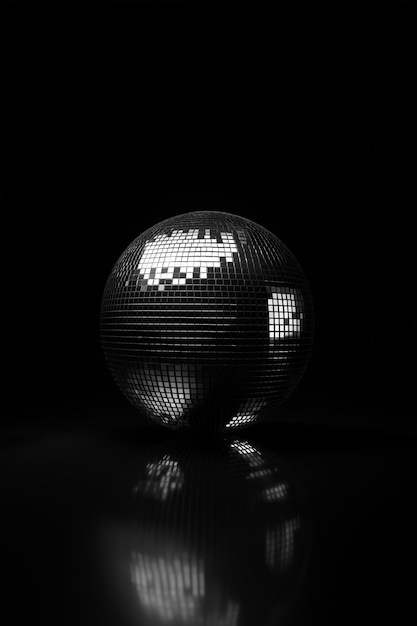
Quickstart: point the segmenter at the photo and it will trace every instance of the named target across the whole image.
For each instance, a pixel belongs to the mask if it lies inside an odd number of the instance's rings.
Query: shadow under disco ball
[[[246,440],[234,438],[225,441],[188,439],[180,437],[158,445],[142,454],[112,487],[98,533],[99,568],[102,575],[103,593],[111,602],[115,623],[126,625],[161,626],[168,624],[198,626],[247,626],[285,623],[297,613],[304,590],[311,550],[311,516],[306,497],[297,479],[276,455]]]
[[[130,402],[154,421],[173,429],[218,430],[240,428],[256,421],[282,403],[300,381],[311,352],[313,340],[313,306],[309,288],[301,267],[289,249],[273,234],[258,224],[236,215],[213,211],[198,211],[172,217],[148,229],[130,244],[113,267],[104,291],[101,310],[101,339],[107,363],[119,388]]]

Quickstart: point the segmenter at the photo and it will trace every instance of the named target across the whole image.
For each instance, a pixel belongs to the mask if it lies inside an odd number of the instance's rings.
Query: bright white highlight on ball
[[[160,290],[164,290],[164,284],[160,283],[161,279],[172,280],[172,285],[185,285],[187,279],[193,278],[198,269],[198,278],[207,279],[207,269],[221,267],[221,258],[233,263],[233,254],[238,252],[232,233],[220,232],[222,243],[211,237],[209,229],[205,229],[204,238],[199,238],[199,229],[193,229],[186,232],[182,230],[174,230],[170,236],[164,234],[158,235],[151,241],[146,243],[139,265],[137,269],[149,285],[159,285]]]
[[[302,295],[300,290],[292,289],[290,290],[273,292],[268,300],[269,328],[269,335],[270,339],[280,339],[288,337],[299,337],[302,329],[303,315],[300,305],[302,304]]]

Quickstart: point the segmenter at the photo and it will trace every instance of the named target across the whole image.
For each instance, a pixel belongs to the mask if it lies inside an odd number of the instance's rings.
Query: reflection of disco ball
[[[273,453],[245,440],[235,439],[215,441],[175,438],[144,452],[114,486],[114,498],[109,498],[99,534],[106,594],[112,602],[116,623],[149,626],[178,625],[237,626],[288,623],[287,618],[294,615],[300,600],[311,550],[310,513],[305,495],[295,476]]]
[[[300,380],[311,352],[313,336],[313,316],[311,296],[305,277],[295,257],[276,236],[248,219],[221,212],[200,211],[170,218],[150,228],[131,243],[114,266],[104,291],[101,313],[101,336],[106,359],[118,386],[133,405],[161,424],[178,429],[192,428],[216,430],[241,427],[256,421],[267,411],[283,402]]]

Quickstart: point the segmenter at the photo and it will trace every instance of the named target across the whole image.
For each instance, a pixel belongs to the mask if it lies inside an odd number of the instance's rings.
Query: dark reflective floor
[[[5,580],[1,623],[7,625],[34,623],[70,625],[207,625],[211,626],[349,624],[410,624],[414,622],[415,520],[414,516],[415,476],[411,437],[386,430],[309,423],[289,425],[264,424],[225,438],[203,440],[177,435],[148,426],[120,428],[116,419],[101,427],[97,421],[89,426],[62,424],[8,431],[4,437],[1,458],[2,515],[2,568]]]

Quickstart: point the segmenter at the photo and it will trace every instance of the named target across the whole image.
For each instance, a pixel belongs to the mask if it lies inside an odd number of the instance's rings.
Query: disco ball
[[[301,379],[310,355],[313,341],[313,309],[310,291],[301,267],[289,249],[272,233],[248,219],[227,213],[212,211],[197,211],[169,218],[148,229],[130,244],[113,267],[103,294],[100,323],[102,344],[108,365],[119,388],[134,406],[153,420],[170,428],[219,431],[247,426],[282,404]]]

